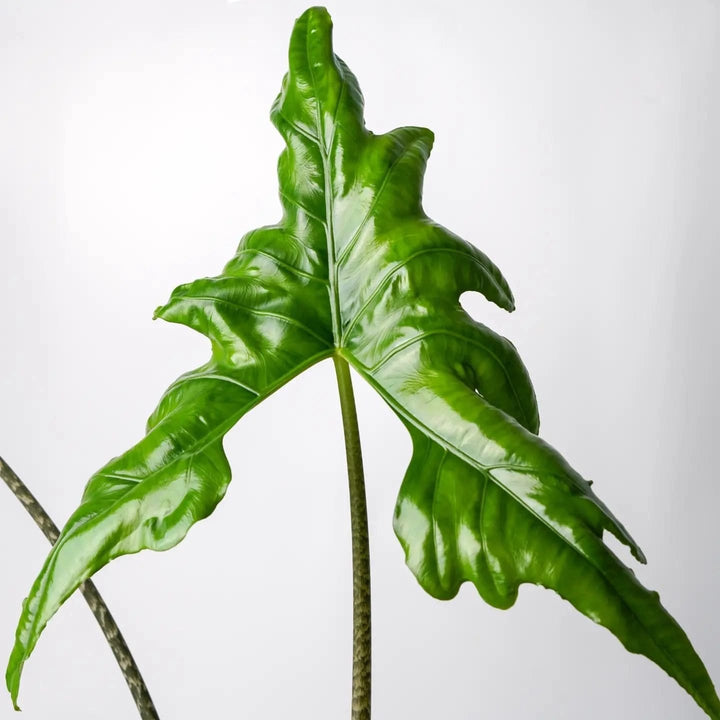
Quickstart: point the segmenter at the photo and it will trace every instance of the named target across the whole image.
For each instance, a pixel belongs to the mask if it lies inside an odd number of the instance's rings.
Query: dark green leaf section
[[[298,184],[285,182],[281,191],[282,222],[250,232],[241,241],[235,255],[218,277],[202,279],[175,289],[169,302],[155,312],[157,317],[191,327],[211,339],[212,355],[210,362],[178,378],[166,392],[148,422],[147,434],[139,443],[96,473],[87,484],[80,506],[69,519],[25,601],[6,675],[7,686],[16,705],[22,669],[46,623],[79,585],[115,557],[146,549],[165,550],[180,542],[193,524],[209,515],[223,496],[230,480],[230,470],[221,444],[225,434],[245,413],[307,367],[331,355],[334,348],[326,235],[322,204],[315,213],[299,208],[301,201],[293,193]],[[290,141],[281,161],[281,174],[303,173],[305,159],[294,156]]]
[[[462,582],[471,581],[485,600],[497,608],[508,608],[515,602],[520,583],[535,583],[554,590],[580,611],[615,634],[630,651],[647,656],[679,681],[711,717],[719,716],[714,687],[682,629],[661,605],[658,594],[644,588],[633,573],[601,542],[602,517],[579,495],[571,494],[563,499],[563,505],[576,505],[576,516],[559,524],[556,518],[551,524],[518,503],[504,487],[539,486],[536,474],[525,469],[507,468],[479,471],[411,427],[414,451],[413,458],[402,485],[395,514],[395,531],[406,553],[406,562],[424,588],[432,595],[444,600],[455,596]],[[559,496],[566,493],[562,481],[543,479],[543,493],[555,481]]]
[[[513,345],[462,311],[459,296],[473,290],[510,312],[514,307],[513,295],[498,268],[480,251],[428,217],[421,205],[423,176],[434,138],[428,129],[405,126],[377,136],[363,126],[363,100],[356,79],[332,49],[330,18],[324,8],[311,8],[296,22],[290,43],[289,70],[270,116],[287,143],[278,161],[282,220],[247,234],[221,275],[179,287],[157,315],[195,328],[212,341],[212,360],[173,383],[150,418],[146,438],[92,477],[82,501],[53,549],[24,607],[6,680],[15,700],[22,666],[47,621],[79,584],[114,557],[146,548],[164,550],[180,541],[193,523],[209,514],[223,495],[231,476],[222,448],[223,436],[247,411],[311,364],[338,352],[345,357],[397,413],[412,435],[414,452],[396,504],[395,528],[412,571],[426,590],[438,598],[453,598],[462,582],[472,581],[483,598],[496,607],[511,607],[522,582],[537,583],[555,590],[587,616],[611,630],[629,650],[646,655],[673,676],[713,718],[720,720],[720,703],[704,667],[678,624],[602,541],[604,531],[612,532],[644,563],[642,552],[585,481],[555,450],[538,437],[538,411],[529,377]]]
[[[294,271],[265,254],[254,256],[252,234],[242,242],[238,254],[220,277],[201,280],[177,289],[169,303],[156,314],[169,321],[187,324],[208,336],[212,340],[213,359],[200,368],[180,377],[167,391],[148,423],[148,434],[138,444],[97,472],[87,484],[80,506],[69,519],[24,604],[7,673],[7,685],[16,703],[21,670],[48,620],[79,585],[113,558],[145,549],[165,550],[177,544],[195,522],[208,516],[223,497],[230,479],[230,470],[222,446],[223,436],[246,412],[308,366],[330,354],[329,317],[324,322],[316,310],[312,330],[299,320],[289,294],[278,292],[279,277],[285,279],[285,288],[310,282],[289,277]]]

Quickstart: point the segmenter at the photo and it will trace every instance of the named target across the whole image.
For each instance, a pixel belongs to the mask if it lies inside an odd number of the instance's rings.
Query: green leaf
[[[612,532],[643,563],[642,551],[591,489],[554,449],[537,437],[538,415],[532,385],[513,345],[467,315],[458,303],[461,293],[473,289],[509,312],[514,309],[512,294],[500,271],[484,254],[426,216],[421,206],[422,180],[434,137],[428,129],[406,126],[378,136],[364,128],[362,96],[355,77],[332,50],[330,17],[323,8],[310,8],[295,24],[290,45],[289,70],[270,116],[287,143],[278,166],[283,217],[280,222],[248,233],[221,274],[178,287],[156,316],[194,328],[211,339],[212,360],[174,382],[151,417],[145,438],[93,476],[25,601],[7,674],[7,686],[16,702],[22,668],[46,623],[80,583],[115,557],[145,549],[165,550],[180,542],[192,524],[211,513],[226,491],[231,475],[222,447],[223,435],[250,409],[312,364],[339,353],[381,394],[407,427],[415,447],[396,507],[395,526],[409,565],[423,587],[436,598],[453,598],[462,582],[472,581],[485,601],[505,609],[514,603],[520,583],[529,582],[552,588],[590,618],[610,629],[630,651],[644,654],[676,679],[711,717],[720,719],[720,703],[705,668],[678,624],[602,541],[603,531]]]

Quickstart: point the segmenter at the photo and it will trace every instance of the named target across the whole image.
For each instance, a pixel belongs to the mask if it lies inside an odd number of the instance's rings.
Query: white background
[[[636,571],[681,622],[716,680],[720,680],[717,447],[720,351],[717,330],[720,212],[720,7],[716,1],[494,2],[364,0],[331,3],[337,51],[357,73],[367,101],[367,126],[379,133],[401,124],[429,125],[437,137],[426,180],[427,213],[483,249],[505,271],[519,308],[510,316],[476,297],[466,299],[470,312],[515,341],[535,381],[544,435],[583,473],[643,546],[650,564]],[[69,1],[1,0],[0,19],[0,450],[60,524],[73,510],[90,473],[141,437],[145,419],[170,380],[207,359],[207,341],[189,330],[149,319],[176,284],[219,272],[245,231],[280,217],[274,165],[282,144],[267,115],[286,67],[287,40],[302,2],[179,0]],[[349,716],[351,595],[349,520],[339,411],[331,362],[308,371],[241,421],[225,442],[235,473],[227,498],[176,550],[120,558],[96,577],[148,681],[163,719],[295,717],[332,720]],[[407,569],[391,527],[394,500],[411,450],[403,427],[369,388],[356,381],[369,496],[374,604],[374,718],[399,720],[703,718],[703,714],[674,682],[550,592],[525,585],[514,609],[492,610],[468,585],[448,604],[426,596]],[[134,718],[134,706],[103,638],[81,598],[74,597],[49,625],[26,669],[20,697],[26,718]],[[0,657],[9,653],[20,605],[49,547],[11,494],[0,488]],[[13,718],[9,699],[1,700],[0,718]]]

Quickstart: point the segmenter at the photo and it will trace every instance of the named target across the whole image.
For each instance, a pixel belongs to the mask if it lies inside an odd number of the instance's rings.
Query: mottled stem
[[[102,597],[92,582],[88,579],[80,586],[80,590],[101,628],[120,667],[137,707],[142,720],[160,720],[148,690],[128,646]],[[52,545],[55,544],[60,533],[58,528],[27,487],[0,456],[0,476],[21,503]]]
[[[343,421],[350,496],[353,576],[353,655],[351,720],[370,720],[371,714],[371,605],[369,540],[366,498],[358,423],[351,378],[348,364],[341,356],[335,355],[334,360],[338,384]]]

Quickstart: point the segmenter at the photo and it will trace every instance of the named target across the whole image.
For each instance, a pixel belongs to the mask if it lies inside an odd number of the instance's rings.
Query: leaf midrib
[[[335,246],[333,219],[334,207],[333,208],[332,177],[328,149],[325,145],[323,133],[321,103],[316,84],[313,66],[309,53],[311,23],[307,23],[305,53],[311,81],[312,88],[316,102],[314,103],[316,119],[317,137],[317,142],[323,165],[325,212],[325,219],[324,230],[326,238],[328,262],[328,273],[330,281],[330,299],[334,347],[339,347],[342,325],[341,321],[339,295],[337,284]],[[330,141],[330,150],[335,138],[335,131],[337,116],[345,85],[345,80],[343,76],[341,90],[333,117],[333,129]]]

